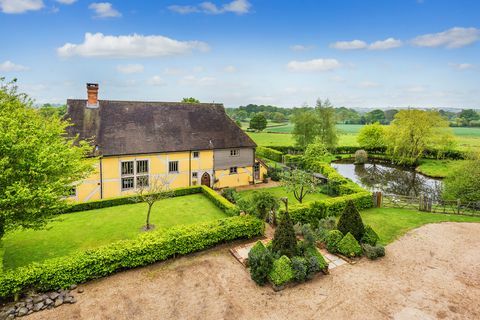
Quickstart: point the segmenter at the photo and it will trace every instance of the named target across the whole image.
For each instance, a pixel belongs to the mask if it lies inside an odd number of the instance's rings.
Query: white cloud
[[[118,72],[124,74],[129,74],[140,73],[144,71],[144,66],[140,64],[128,64],[126,65],[118,65],[116,69],[117,69]]]
[[[165,79],[164,81],[160,76],[156,75],[152,77],[146,82],[150,85],[157,86],[162,86],[166,85]]]
[[[0,64],[0,71],[3,72],[15,72],[28,70],[28,67],[26,67],[22,65],[16,64],[8,60]]]
[[[295,72],[321,72],[333,70],[340,67],[342,65],[335,59],[312,59],[314,60],[302,61],[290,61],[287,65],[288,70]]]
[[[217,5],[209,1],[203,2],[196,6],[188,5],[172,5],[168,7],[168,9],[177,13],[181,14],[200,13],[213,14],[234,13],[240,15],[248,13],[250,11],[251,5],[248,0],[235,0],[218,7]]]
[[[193,75],[187,75],[180,80],[180,84],[184,85],[193,86],[211,86],[216,84],[216,79],[213,77],[197,77]]]
[[[431,34],[427,34],[419,36],[413,39],[412,42],[414,45],[422,47],[435,47],[458,48],[463,47],[471,44],[477,42],[480,38],[480,29],[472,28],[455,27],[448,30],[442,32]]]
[[[461,70],[466,70],[475,68],[475,65],[468,63],[451,63],[450,66],[456,69]]]
[[[69,5],[74,3],[78,0],[56,0],[57,2],[62,4]]]
[[[396,48],[402,46],[402,41],[397,39],[391,38],[386,38],[388,39],[372,42],[368,47],[368,49],[373,50],[384,50]]]
[[[361,40],[353,40],[351,41],[339,41],[334,43],[330,45],[330,47],[341,50],[353,50],[364,49],[368,46],[366,42]]]
[[[27,11],[34,11],[42,9],[44,6],[43,0],[0,0],[0,10],[4,13],[10,14],[14,14],[23,13]]]
[[[228,65],[230,66],[226,66],[224,69],[224,72],[231,73],[233,73],[237,71],[236,67],[232,65]]]
[[[310,50],[313,47],[309,46],[307,46],[298,44],[296,45],[289,46],[291,47],[289,48],[293,51],[299,52],[304,51]]]
[[[85,57],[116,57],[120,58],[131,57],[156,57],[169,56],[189,53],[195,50],[202,51],[208,51],[209,47],[206,43],[198,41],[180,41],[158,35],[153,35],[147,36],[135,34],[129,35],[113,36],[105,35],[101,33],[86,33],[84,42],[80,44],[67,43],[57,49],[57,54],[62,57],[82,56]]]
[[[364,82],[360,82],[359,85],[360,88],[375,88],[381,86],[378,83],[370,81],[362,81]]]
[[[111,3],[107,2],[101,2],[97,3],[91,3],[88,8],[93,10],[95,13],[95,18],[106,18],[121,17],[121,13],[113,7]]]

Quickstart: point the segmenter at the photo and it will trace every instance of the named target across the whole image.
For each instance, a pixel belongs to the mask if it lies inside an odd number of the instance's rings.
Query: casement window
[[[194,151],[193,154],[193,158],[199,158],[199,151]]]
[[[230,152],[230,156],[239,156],[240,152],[240,150],[238,149],[231,149]]]
[[[236,167],[230,167],[230,174],[237,174],[238,172],[238,168]]]
[[[178,173],[179,171],[178,161],[169,161],[169,173]]]
[[[192,178],[197,179],[198,177],[198,172],[192,172]]]
[[[133,161],[121,161],[121,187],[122,191],[127,190],[133,189],[141,187],[147,187],[149,184],[149,160],[139,160]]]

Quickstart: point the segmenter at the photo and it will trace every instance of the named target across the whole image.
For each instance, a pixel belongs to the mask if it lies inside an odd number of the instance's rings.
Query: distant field
[[[290,133],[293,129],[293,124],[289,123],[279,126],[275,123],[269,123],[265,132],[259,133],[248,133],[253,140],[259,145],[264,146],[278,146],[293,145],[294,141],[293,137]],[[475,149],[480,150],[480,128],[459,128],[455,127],[451,129],[456,136],[459,149]],[[339,138],[339,144],[343,146],[354,146],[358,145],[356,140],[358,133],[363,126],[364,125],[347,125],[341,124],[337,126],[341,134]],[[246,129],[249,125],[246,123],[242,123],[242,128]]]

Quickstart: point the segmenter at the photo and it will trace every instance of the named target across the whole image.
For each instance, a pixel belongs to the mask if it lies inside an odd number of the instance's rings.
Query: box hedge
[[[240,211],[237,207],[225,198],[212,189],[206,186],[202,185],[201,188],[201,192],[211,201],[224,212],[230,215],[237,215],[241,212]]]
[[[336,247],[337,251],[345,256],[350,257],[352,257],[361,256],[363,252],[362,248],[358,242],[353,235],[349,232],[336,244]]]
[[[170,229],[154,231],[143,234],[132,240],[123,240],[105,246],[90,250],[78,252],[69,256],[47,260],[42,263],[33,263],[27,266],[8,271],[0,275],[0,297],[10,297],[17,293],[33,290],[44,291],[66,288],[73,284],[82,283],[94,279],[106,276],[121,270],[143,266],[175,256],[198,251],[220,243],[241,238],[251,238],[262,234],[264,229],[264,223],[255,217],[249,215],[226,218],[211,222],[187,226],[174,227]]]
[[[292,280],[294,276],[290,259],[286,256],[282,256],[273,262],[273,266],[269,273],[268,278],[273,284],[277,286],[281,286],[288,282]]]
[[[256,156],[258,156],[262,158],[266,158],[276,162],[282,162],[282,157],[283,153],[279,151],[275,150],[271,148],[258,146],[256,149]]]

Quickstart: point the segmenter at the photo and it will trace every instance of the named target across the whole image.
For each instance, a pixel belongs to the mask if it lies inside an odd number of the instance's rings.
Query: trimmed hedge
[[[273,266],[268,275],[270,281],[277,286],[280,286],[292,280],[294,276],[290,259],[286,256],[282,256],[273,262]]]
[[[278,162],[282,162],[282,157],[283,153],[274,149],[268,147],[264,147],[258,146],[256,149],[256,156],[269,159]]]
[[[170,229],[149,232],[141,235],[135,239],[119,241],[102,247],[77,253],[69,256],[47,260],[42,263],[35,263],[6,272],[0,276],[0,297],[10,297],[17,293],[24,292],[32,289],[42,291],[55,290],[109,275],[121,270],[144,266],[159,261],[165,260],[176,255],[189,253],[201,250],[220,243],[241,238],[251,238],[262,234],[264,229],[264,223],[253,216],[237,216],[206,223],[187,226],[174,227]]]
[[[201,186],[201,192],[211,201],[218,207],[227,214],[232,216],[240,214],[240,210],[233,204],[225,198],[212,189],[206,186],[202,185]]]
[[[337,251],[337,245],[343,238],[343,234],[338,230],[330,230],[327,235],[325,243],[326,243],[327,250],[332,253],[336,253]]]
[[[299,153],[303,153],[305,148],[296,146],[291,146],[267,146],[267,148],[273,149],[279,151],[284,154],[285,154],[294,153],[292,154]]]
[[[74,204],[68,207],[63,213],[68,213],[82,211],[97,209],[128,204],[134,203],[135,195],[130,195],[128,196],[117,197],[115,198],[98,200],[81,203]],[[187,195],[194,194],[202,192],[201,186],[193,186],[191,187],[187,187],[179,188],[172,190],[174,197]]]
[[[379,238],[378,234],[374,231],[372,227],[368,225],[365,225],[365,231],[363,236],[361,240],[362,243],[367,244],[371,246],[375,246],[379,240]]]
[[[358,242],[353,235],[349,232],[336,244],[336,248],[338,252],[348,257],[350,257],[361,256],[363,252],[362,248]]]

